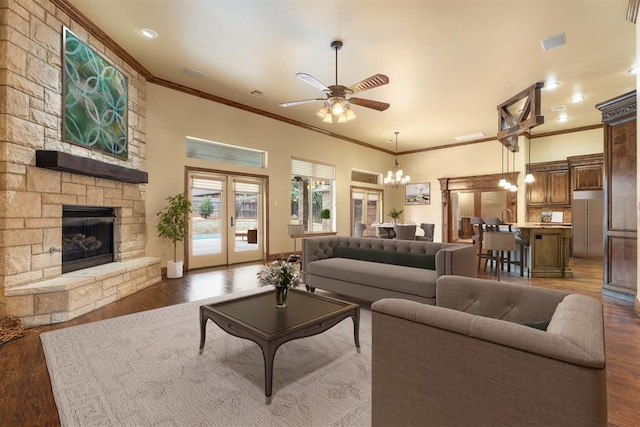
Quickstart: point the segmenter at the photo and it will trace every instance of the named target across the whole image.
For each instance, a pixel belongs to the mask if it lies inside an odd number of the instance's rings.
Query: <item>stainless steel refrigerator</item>
[[[572,257],[602,257],[604,244],[604,208],[603,191],[576,191],[573,193],[572,208]]]

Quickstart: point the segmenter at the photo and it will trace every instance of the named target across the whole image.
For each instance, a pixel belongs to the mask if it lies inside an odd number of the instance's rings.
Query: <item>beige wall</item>
[[[531,140],[531,162],[535,163],[565,159],[570,156],[585,155],[603,152],[603,129],[599,128],[586,131],[565,134],[549,137],[535,138]]]
[[[269,176],[269,255],[293,251],[293,240],[285,233],[290,214],[290,158],[296,157],[335,165],[337,182],[336,211],[337,234],[350,235],[350,176],[352,168],[383,173],[392,165],[393,156],[333,138],[325,135],[220,104],[155,85],[149,84],[147,88],[147,153],[149,180],[147,191],[147,226],[148,232],[147,255],[169,259],[172,255],[170,242],[159,240],[154,230],[157,222],[156,212],[162,208],[166,197],[185,190],[185,166],[235,171]],[[261,150],[268,151],[268,167],[264,169],[239,166],[187,158],[185,154],[185,141],[187,136]],[[388,200],[385,204],[385,211],[393,206]],[[183,259],[183,247],[179,247],[179,258]],[[393,191],[386,191],[389,200],[393,197]]]

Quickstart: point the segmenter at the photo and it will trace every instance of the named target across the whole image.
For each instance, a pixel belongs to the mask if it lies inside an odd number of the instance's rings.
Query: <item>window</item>
[[[382,175],[378,173],[364,171],[360,170],[352,169],[351,174],[351,180],[357,182],[371,184],[380,184],[382,181]]]
[[[303,224],[306,233],[334,231],[335,183],[335,167],[331,165],[321,164],[299,159],[291,159],[291,223]]]
[[[266,168],[266,152],[247,148],[209,141],[192,137],[187,137],[186,142],[186,156],[189,158],[214,161],[262,168]]]

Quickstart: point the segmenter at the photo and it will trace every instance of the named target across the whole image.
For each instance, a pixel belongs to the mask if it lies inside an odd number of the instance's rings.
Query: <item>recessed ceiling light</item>
[[[158,37],[158,33],[155,31],[151,29],[147,28],[141,28],[140,31],[145,37],[152,39],[154,39]]]
[[[569,119],[569,117],[565,114],[563,114],[558,117],[557,121],[561,123],[563,122],[567,122]]]
[[[545,83],[544,89],[551,90],[555,89],[560,85],[555,81],[550,81]]]
[[[576,103],[580,102],[584,100],[584,96],[580,94],[575,94],[570,100],[570,102],[575,103]]]
[[[633,74],[637,74],[637,66],[633,66],[632,68],[628,70],[628,73]]]

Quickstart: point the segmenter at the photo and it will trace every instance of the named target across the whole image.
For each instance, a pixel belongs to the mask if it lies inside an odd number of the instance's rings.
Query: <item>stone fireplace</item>
[[[84,314],[137,291],[161,280],[160,260],[146,256],[146,157],[145,108],[147,80],[115,51],[105,46],[53,2],[11,2],[3,3],[3,14],[9,18],[0,22],[0,29],[5,36],[0,42],[0,69],[4,70],[0,80],[0,207],[0,314],[18,317],[28,326],[62,322]],[[62,56],[61,45],[63,26],[69,27],[74,34],[127,76],[128,88],[128,158],[114,158],[91,149],[63,141]],[[65,212],[70,206],[82,206],[101,211],[104,207],[112,210],[111,254],[103,254],[108,262],[98,265],[82,265],[73,272],[63,265],[65,239],[92,254],[105,247],[105,237],[78,230],[70,237],[63,231]]]

